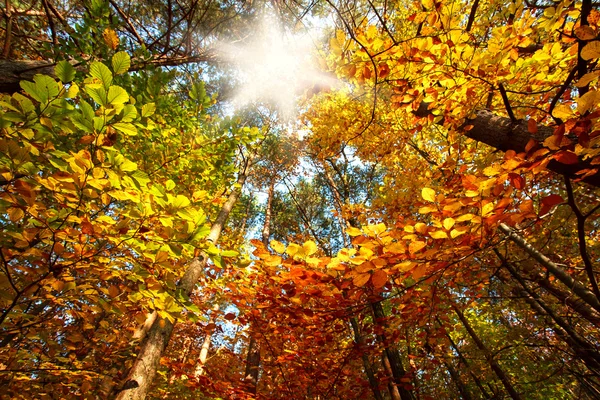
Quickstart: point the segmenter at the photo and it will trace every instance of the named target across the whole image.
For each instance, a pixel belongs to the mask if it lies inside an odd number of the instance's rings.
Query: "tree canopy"
[[[213,0],[70,0],[8,1],[2,7],[0,78],[0,393],[1,399],[393,399],[600,399],[600,229],[600,68],[600,10],[592,0],[426,0],[418,1],[356,0],[245,2]],[[261,37],[255,31],[267,13],[275,36],[303,32],[316,24],[324,34],[314,37],[312,55],[321,70],[296,70],[300,77],[279,75],[294,62],[233,50]],[[232,107],[236,89],[248,76],[235,71],[244,62],[252,72],[263,69],[251,88],[261,93],[250,105]],[[283,81],[264,91],[259,87],[287,78],[303,81],[286,92],[297,112],[276,108]],[[278,40],[280,57],[290,45]]]

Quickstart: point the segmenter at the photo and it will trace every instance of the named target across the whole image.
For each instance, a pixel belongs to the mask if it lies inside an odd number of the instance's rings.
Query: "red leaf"
[[[234,320],[236,317],[237,316],[233,313],[228,313],[224,315],[224,318],[229,321]]]
[[[532,134],[536,134],[538,131],[537,125],[535,120],[531,118],[528,121],[528,132]]]
[[[576,154],[570,151],[559,151],[552,157],[561,163],[564,164],[576,164],[579,162],[578,158]]]
[[[508,177],[512,186],[519,190],[522,190],[525,186],[525,180],[521,175],[514,173],[510,173],[509,172]]]
[[[564,203],[563,199],[560,195],[554,194],[551,195],[546,197],[542,199],[542,204],[546,205],[551,207],[552,206],[559,204]]]

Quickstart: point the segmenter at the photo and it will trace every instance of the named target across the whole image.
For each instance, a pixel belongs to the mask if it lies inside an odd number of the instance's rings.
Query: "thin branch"
[[[476,12],[479,4],[479,0],[475,0],[472,5],[466,29],[467,32],[470,32],[471,29],[474,21],[475,19]]]
[[[505,88],[504,88],[503,84],[500,83],[498,86],[504,104],[511,122],[516,123],[518,123],[518,119],[515,116],[510,105]]]
[[[597,298],[600,299],[600,291],[595,277],[591,260],[587,251],[585,225],[586,218],[577,205],[574,197],[573,188],[569,178],[565,176],[564,178],[568,199],[568,203],[576,216],[577,224],[578,245],[581,257],[584,263],[586,273],[593,291]]]

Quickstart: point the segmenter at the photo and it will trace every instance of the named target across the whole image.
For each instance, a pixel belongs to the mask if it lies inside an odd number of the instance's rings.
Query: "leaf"
[[[22,89],[34,99],[41,103],[45,103],[54,98],[58,96],[59,92],[59,88],[55,80],[50,77],[45,75],[38,74],[34,76],[34,82],[26,81],[20,81],[19,83]]]
[[[445,218],[443,222],[443,226],[446,230],[450,230],[454,225],[455,224],[455,220],[452,218]]]
[[[72,81],[75,77],[76,72],[75,68],[67,61],[63,60],[58,62],[55,68],[55,74],[63,83],[67,83]]]
[[[525,186],[525,180],[521,175],[514,173],[509,173],[508,176],[510,182],[512,186],[519,190],[522,190]]]
[[[542,201],[543,204],[548,206],[552,206],[564,203],[566,202],[564,200],[560,195],[554,194],[551,195],[543,198]]]
[[[381,269],[379,269],[375,271],[371,277],[371,281],[374,287],[378,289],[382,287],[386,284],[388,280],[388,276],[386,272]]]
[[[224,319],[230,321],[234,320],[236,317],[237,316],[233,313],[228,313],[224,315]]]
[[[576,86],[580,88],[586,86],[594,80],[600,75],[600,71],[596,71],[588,73],[581,77],[575,85]]]
[[[155,103],[148,103],[142,106],[141,115],[143,117],[148,117],[154,114],[156,108]]]
[[[574,31],[576,37],[581,40],[586,41],[594,39],[597,36],[595,31],[592,27],[584,25],[576,28]]]
[[[591,90],[587,92],[577,100],[577,108],[578,112],[582,115],[584,114],[597,104],[598,94],[597,90]]]
[[[318,248],[315,242],[311,240],[307,241],[303,244],[304,255],[309,256],[317,252]]]
[[[110,48],[114,50],[118,47],[119,43],[119,39],[117,35],[116,31],[110,28],[107,28],[103,31],[102,36],[104,40],[104,41]]]
[[[427,201],[434,202],[436,201],[436,192],[432,189],[427,187],[422,189],[422,193],[421,194],[423,199]]]
[[[286,248],[286,246],[282,243],[276,240],[272,240],[270,243],[271,248],[276,252],[281,254],[285,252]]]
[[[102,83],[105,89],[108,89],[112,83],[113,76],[111,72],[107,66],[100,62],[92,62],[90,69],[90,75],[95,78],[99,79]]]
[[[133,124],[124,122],[120,122],[112,124],[113,128],[129,136],[136,136],[137,134],[137,129]]]
[[[362,231],[360,229],[353,227],[350,227],[346,228],[346,234],[348,234],[350,236],[357,236],[362,235]]]
[[[112,68],[115,75],[118,75],[126,72],[129,70],[131,62],[130,57],[126,52],[121,51],[114,54],[111,60]]]
[[[570,151],[564,150],[556,153],[553,157],[555,159],[560,163],[570,165],[579,163],[579,160],[576,154]]]
[[[426,246],[426,243],[422,241],[414,241],[409,244],[409,253],[412,255],[416,253],[422,249]]]
[[[595,59],[600,57],[600,41],[592,41],[584,46],[581,50],[581,56],[584,60],[588,60]]]
[[[363,274],[358,274],[354,276],[353,280],[353,284],[358,287],[362,287],[370,280],[371,276],[369,273],[361,273]]]
[[[440,231],[442,230],[438,231],[430,232],[429,235],[434,239],[447,239],[448,237],[447,233],[444,231]]]
[[[114,85],[109,87],[107,97],[108,103],[115,105],[123,104],[129,100],[129,96],[125,90],[118,86]]]
[[[528,132],[534,135],[538,132],[537,124],[535,120],[532,118],[531,117],[528,121]]]

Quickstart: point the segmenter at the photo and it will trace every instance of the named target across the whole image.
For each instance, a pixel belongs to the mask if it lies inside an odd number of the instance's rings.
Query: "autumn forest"
[[[0,11],[0,399],[307,399],[431,400],[444,399],[600,399],[600,2],[585,0],[5,0]]]

